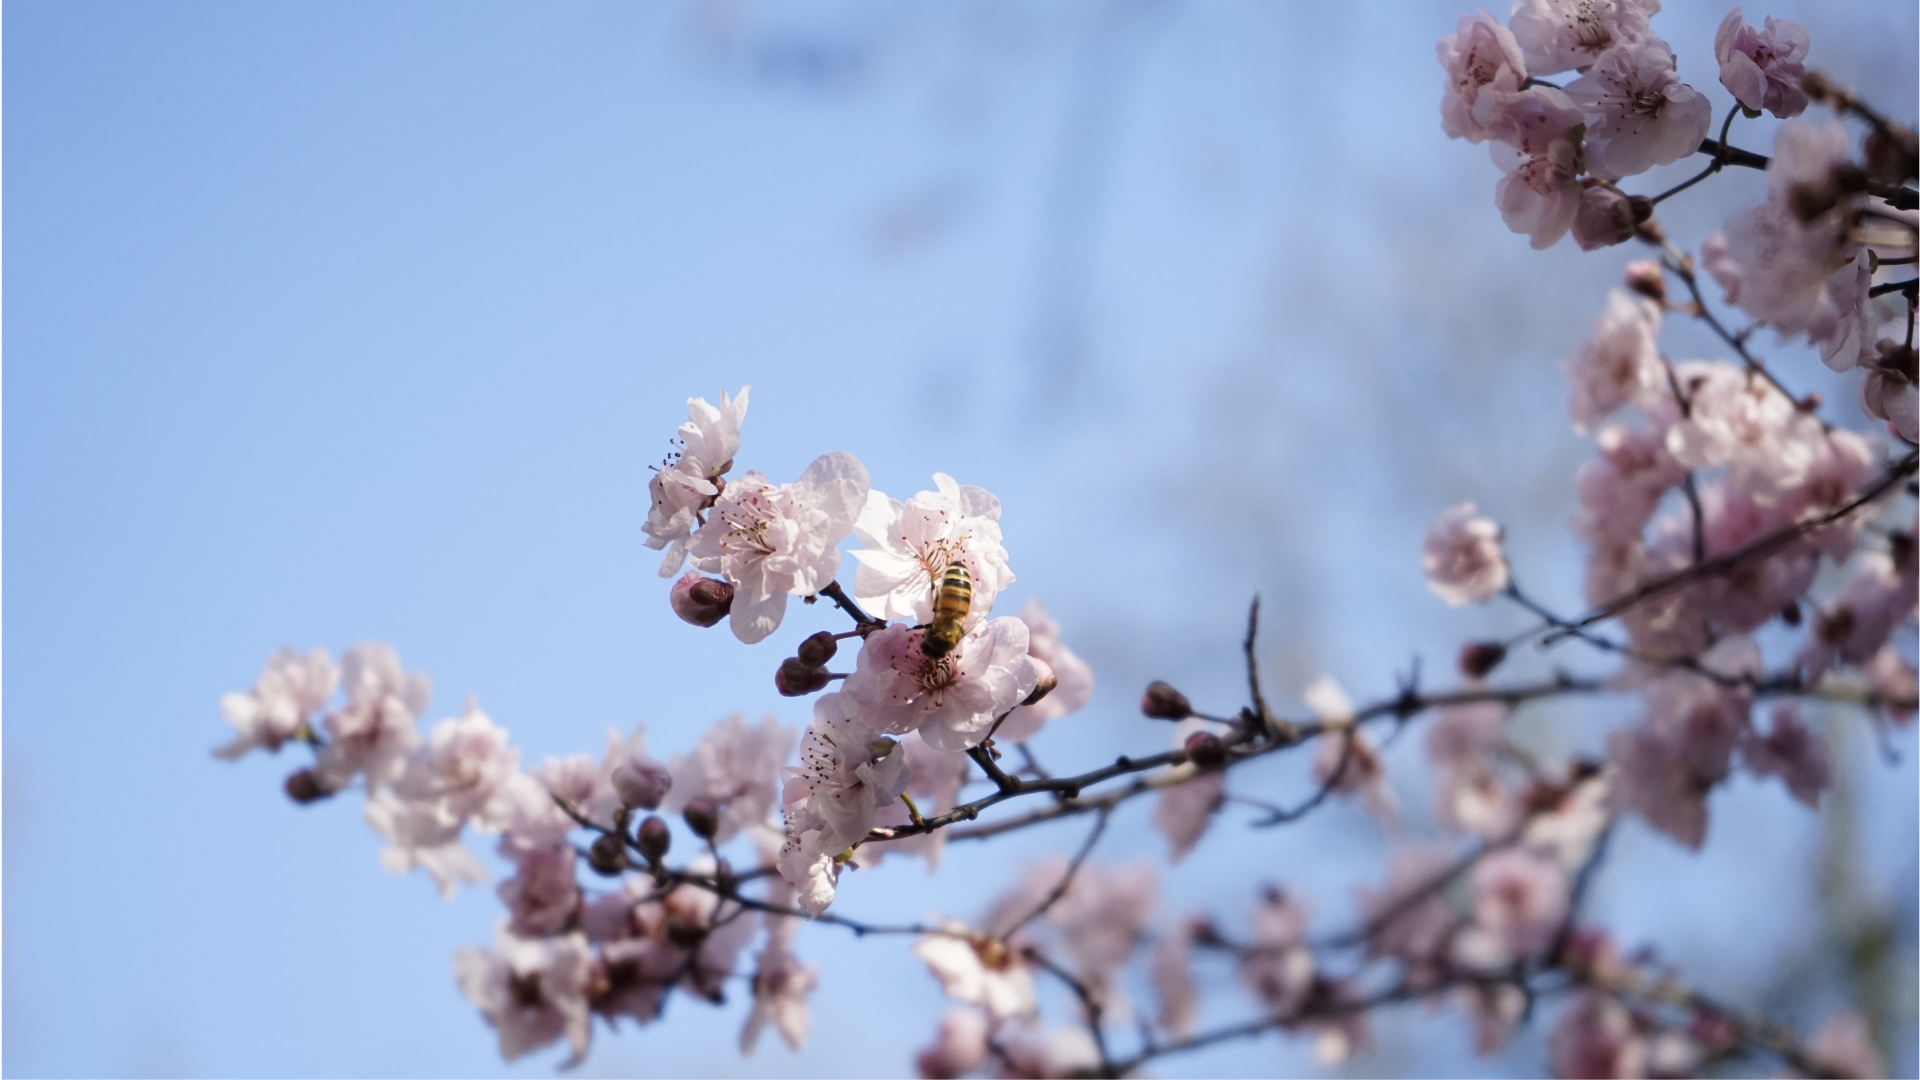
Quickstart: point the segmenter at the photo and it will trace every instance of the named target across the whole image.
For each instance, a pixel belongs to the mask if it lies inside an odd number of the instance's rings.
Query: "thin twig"
[[[1061,879],[1047,894],[1034,909],[1005,931],[1002,937],[1009,937],[1032,921],[1045,913],[1066,894],[1078,872],[1105,830],[1111,811],[1110,807],[1100,809],[1094,826],[1077,852],[1073,857]]]

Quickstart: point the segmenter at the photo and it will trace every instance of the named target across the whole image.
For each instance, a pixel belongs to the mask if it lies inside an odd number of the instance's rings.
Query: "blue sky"
[[[384,640],[436,680],[435,719],[473,694],[531,756],[599,750],[606,726],[645,722],[657,753],[679,752],[734,711],[804,723],[805,706],[772,693],[773,665],[826,614],[798,608],[775,640],[753,650],[674,621],[641,534],[647,477],[691,396],[753,385],[741,465],[784,479],[828,449],[858,453],[879,488],[904,498],[941,470],[1000,495],[1019,602],[1042,596],[1101,681],[1094,705],[1035,745],[1060,767],[1163,743],[1131,703],[1152,676],[1229,707],[1240,685],[1234,650],[1247,596],[1267,597],[1270,671],[1287,701],[1321,670],[1373,697],[1418,653],[1437,671],[1460,641],[1519,624],[1511,611],[1448,611],[1419,579],[1419,531],[1443,507],[1470,497],[1503,521],[1530,590],[1568,608],[1579,592],[1570,474],[1591,448],[1567,429],[1556,361],[1579,341],[1631,251],[1533,253],[1498,222],[1485,150],[1443,138],[1432,44],[1458,17],[1453,5],[888,4],[14,4],[5,11],[5,377],[4,1071],[12,1075],[535,1075],[554,1071],[557,1052],[507,1066],[451,981],[450,953],[488,938],[500,907],[486,888],[443,904],[423,878],[390,878],[352,799],[301,810],[278,795],[287,760],[215,763],[220,693],[247,686],[270,649]],[[1714,834],[1700,857],[1629,826],[1594,897],[1594,914],[1729,996],[1810,1021],[1847,992],[1821,953],[1817,846],[1833,820],[1746,780],[1716,796]],[[602,1039],[585,1074],[897,1074],[934,1026],[938,991],[900,941],[855,941],[821,926],[800,939],[823,973],[810,1049],[733,1054],[743,1007],[676,1002],[663,1024]],[[1228,821],[1164,889],[1168,917],[1202,904],[1236,919],[1260,878],[1307,888],[1328,927],[1342,923],[1350,888],[1378,876],[1385,840],[1367,819],[1338,806],[1296,829],[1251,833]],[[1895,952],[1910,1006],[1915,958],[1915,750],[1880,764],[1856,718],[1835,715],[1865,904],[1902,909]],[[859,877],[842,901],[850,913],[975,914],[1029,857],[1078,839],[1065,830],[954,854],[937,877],[903,864]],[[1773,7],[1808,23],[1815,56],[1900,116],[1914,110],[1913,9]],[[1538,1028],[1495,1064],[1472,1061],[1461,1026],[1409,1012],[1382,1023],[1368,1071],[1539,1071]],[[1162,1063],[1162,1075],[1303,1071],[1307,1048],[1272,1038]],[[1761,189],[1758,174],[1717,178],[1662,217],[1689,244]],[[1709,42],[1722,9],[1673,5],[1658,20],[1690,81],[1715,93]],[[1595,705],[1527,717],[1542,747],[1592,749],[1617,714]],[[1103,858],[1159,857],[1141,806],[1102,845]],[[1274,794],[1299,789],[1305,764],[1283,760],[1257,777]],[[1675,326],[1669,348],[1710,355],[1696,328]],[[1826,385],[1802,350],[1781,349],[1807,386]],[[1403,799],[1423,799],[1410,739]],[[1735,130],[1743,146],[1771,142],[1763,120]],[[1245,1008],[1223,991],[1208,1016]]]

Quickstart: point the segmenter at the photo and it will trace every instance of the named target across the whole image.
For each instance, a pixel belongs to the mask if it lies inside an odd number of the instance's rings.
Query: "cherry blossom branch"
[[[1247,627],[1243,647],[1253,708],[1258,719],[1263,727],[1276,738],[1287,739],[1295,737],[1291,726],[1273,715],[1264,697],[1260,681],[1256,651],[1256,641],[1258,629],[1260,600],[1256,593],[1250,605]]]
[[[1061,980],[1075,995],[1084,1010],[1086,1025],[1094,1041],[1100,1060],[1100,1077],[1116,1077],[1124,1075],[1125,1071],[1117,1068],[1113,1061],[1105,1037],[1102,1020],[1103,1010],[1097,998],[1083,982],[1032,946],[1022,949],[1022,957],[1035,966]]]
[[[1737,549],[1643,584],[1613,601],[1595,608],[1548,635],[1546,643],[1571,635],[1574,631],[1614,617],[1648,600],[1661,596],[1702,579],[1727,574],[1747,561],[1772,555],[1814,532],[1838,522],[1877,500],[1915,472],[1920,463],[1920,454],[1909,453],[1855,498],[1830,513],[1785,527],[1760,537]]]
[[[863,636],[886,625],[885,621],[870,616],[853,600],[835,580],[830,582],[819,591],[818,595],[827,597],[854,620]]]
[[[1801,399],[1786,387],[1765,365],[1749,351],[1743,338],[1730,332],[1708,308],[1698,281],[1692,258],[1669,243],[1664,243],[1666,255],[1661,261],[1663,266],[1681,280],[1692,298],[1692,314],[1699,318],[1739,356],[1749,371],[1761,375],[1789,400],[1798,403]]]

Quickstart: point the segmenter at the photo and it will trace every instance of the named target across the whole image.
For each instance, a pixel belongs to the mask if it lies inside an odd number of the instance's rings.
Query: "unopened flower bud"
[[[1803,620],[1802,610],[1798,602],[1790,599],[1778,614],[1781,619],[1788,627],[1799,627]]]
[[[1193,714],[1190,703],[1183,694],[1166,682],[1155,680],[1149,684],[1141,701],[1141,711],[1146,717],[1172,720],[1182,720]]]
[[[623,841],[619,834],[605,833],[597,837],[590,846],[588,852],[588,864],[594,872],[603,876],[617,876],[626,869],[628,865]]]
[[[734,596],[734,586],[723,580],[707,577],[695,571],[687,571],[671,588],[670,603],[674,612],[686,622],[702,627],[714,626],[728,615]]]
[[[1658,262],[1651,259],[1643,259],[1630,262],[1625,269],[1625,283],[1629,289],[1659,303],[1664,303],[1666,296],[1663,271]]]
[[[1800,87],[1807,96],[1816,102],[1825,103],[1837,93],[1831,81],[1817,71],[1805,71],[1800,78]]]
[[[1054,673],[1051,668],[1035,658],[1033,662],[1043,669],[1034,689],[1022,702],[1022,706],[1031,706],[1037,704],[1056,688],[1058,684],[1058,677]]]
[[[825,687],[830,680],[827,672],[818,667],[808,665],[797,657],[790,657],[783,661],[777,670],[775,680],[776,689],[782,696],[797,697],[813,693]]]
[[[837,640],[832,632],[823,630],[809,636],[798,647],[796,657],[802,664],[817,668],[824,667],[837,653]]]
[[[284,783],[284,789],[289,798],[297,804],[309,804],[330,797],[336,793],[334,789],[326,786],[312,769],[304,768],[288,775]]]
[[[652,810],[657,808],[671,787],[672,777],[666,766],[646,756],[633,756],[616,767],[611,774],[610,783],[624,807]]]
[[[689,827],[695,834],[703,839],[711,839],[719,829],[718,806],[712,800],[705,798],[696,798],[689,801],[683,811],[683,817]]]
[[[637,844],[643,854],[652,864],[658,864],[668,851],[671,843],[671,831],[666,821],[660,817],[651,815],[642,821],[637,832]]]
[[[1196,732],[1185,741],[1185,748],[1189,761],[1201,768],[1214,768],[1224,763],[1226,759],[1226,748],[1220,739],[1211,732]]]
[[[1629,197],[1611,184],[1597,183],[1583,191],[1572,226],[1573,238],[1584,252],[1625,242],[1634,235],[1636,224],[1651,217],[1651,202],[1646,203],[1644,216],[1636,216],[1636,209]]]
[[[1473,679],[1483,678],[1500,664],[1507,657],[1507,647],[1501,643],[1493,641],[1467,643],[1460,651],[1457,660],[1459,670],[1467,677]]]
[[[1634,231],[1634,236],[1644,242],[1656,247],[1663,246],[1668,239],[1663,228],[1656,219],[1649,218],[1636,224]]]

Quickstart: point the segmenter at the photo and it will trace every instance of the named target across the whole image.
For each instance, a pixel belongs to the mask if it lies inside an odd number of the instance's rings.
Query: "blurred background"
[[[424,876],[389,877],[354,796],[300,809],[279,788],[302,755],[219,764],[221,692],[247,688],[271,649],[385,640],[437,683],[430,723],[474,695],[528,756],[601,751],[606,728],[641,723],[664,758],[734,711],[804,724],[809,706],[773,694],[773,666],[833,613],[794,606],[776,639],[754,650],[674,620],[642,534],[648,477],[692,396],[753,385],[740,466],[788,480],[824,450],[859,454],[878,488],[905,499],[942,471],[998,494],[1016,582],[1004,610],[1041,596],[1100,681],[1093,706],[1047,730],[1033,747],[1056,770],[1167,744],[1134,707],[1145,681],[1164,677],[1219,712],[1242,699],[1237,647],[1249,596],[1265,597],[1265,660],[1285,709],[1323,671],[1363,701],[1387,694],[1417,655],[1441,682],[1461,641],[1522,626],[1510,609],[1450,610],[1423,587],[1419,537],[1440,509],[1467,498],[1505,524],[1520,580],[1563,610],[1579,606],[1572,470],[1593,451],[1566,423],[1558,361],[1578,345],[1634,249],[1533,251],[1498,220],[1488,151],[1442,136],[1434,39],[1453,31],[1461,2],[1260,5],[1133,0],[1050,3],[76,4],[15,0],[5,8],[5,380],[4,1071],[10,1075],[546,1075],[564,1050],[501,1064],[492,1033],[452,984],[451,952],[489,939],[502,908],[487,886],[443,903]],[[1714,795],[1707,849],[1694,856],[1628,820],[1590,896],[1590,915],[1724,999],[1809,1027],[1850,1002],[1864,1009],[1896,1075],[1915,1073],[1916,745],[1909,727],[1884,760],[1859,713],[1826,716],[1841,782],[1816,814],[1742,775]],[[599,1038],[582,1075],[901,1075],[944,1005],[909,943],[818,926],[798,946],[822,971],[810,1047],[736,1055],[746,986],[722,1009],[676,998],[662,1024]],[[1162,889],[1162,920],[1202,909],[1237,927],[1263,881],[1302,890],[1327,931],[1349,925],[1352,888],[1381,880],[1389,837],[1344,803],[1290,828],[1252,832],[1231,808]],[[977,916],[1028,859],[1078,843],[1081,824],[950,849],[937,876],[904,860],[845,880],[837,910],[859,917]],[[1915,115],[1915,6],[1785,2],[1746,13],[1798,18],[1812,34],[1812,62],[1901,119]],[[1459,1017],[1408,1007],[1381,1015],[1356,1073],[1541,1074],[1549,1010],[1494,1061],[1475,1060]],[[1162,1076],[1314,1073],[1308,1041],[1270,1036],[1154,1063]],[[1596,752],[1625,701],[1532,707],[1515,725],[1540,753]],[[1726,109],[1710,46],[1725,7],[1673,3],[1655,20],[1689,81]],[[1673,237],[1688,248],[1765,188],[1737,169],[1661,207]],[[1808,354],[1759,338],[1774,367],[1857,426],[1851,393]],[[1410,839],[1432,836],[1419,738],[1388,756]],[[1165,861],[1140,800],[1116,818],[1098,857]],[[1306,754],[1265,762],[1235,787],[1286,802],[1306,789]],[[1509,675],[1610,666],[1570,650],[1516,658]],[[1663,343],[1675,358],[1718,355],[1703,331],[1672,321]],[[1221,970],[1203,1024],[1252,1011]],[[1772,119],[1736,124],[1735,143],[1767,152]],[[1625,185],[1653,193],[1696,167],[1687,161]]]

